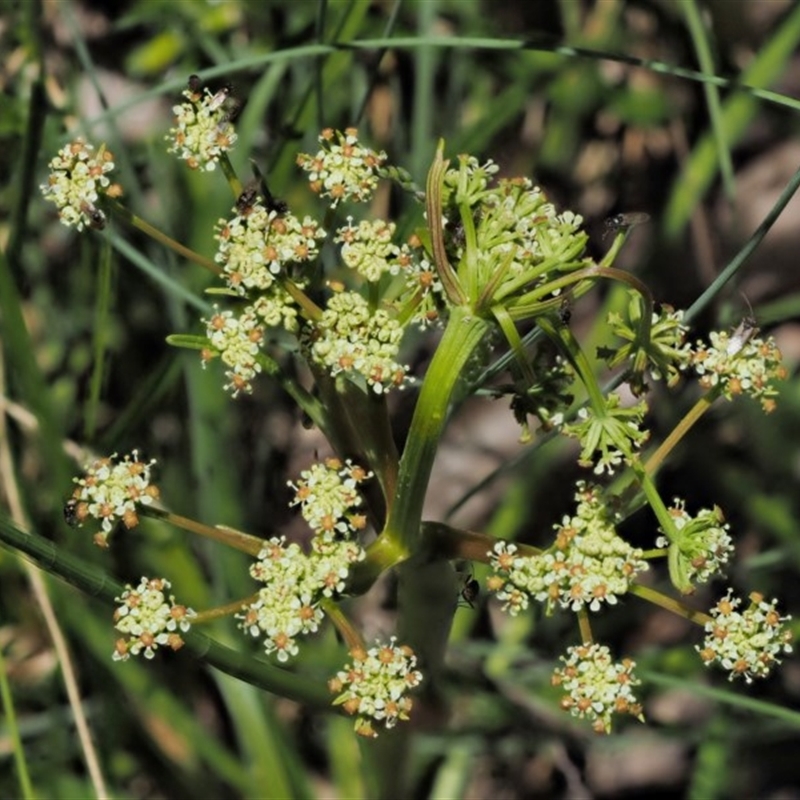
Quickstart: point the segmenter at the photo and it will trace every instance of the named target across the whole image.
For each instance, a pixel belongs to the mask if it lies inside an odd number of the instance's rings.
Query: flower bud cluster
[[[341,373],[361,376],[377,395],[405,384],[407,368],[396,361],[403,332],[401,324],[383,309],[371,310],[367,301],[356,292],[342,292],[331,296],[321,318],[307,337],[307,346],[311,360],[328,370],[333,377]]]
[[[108,537],[117,521],[121,520],[127,529],[135,527],[139,520],[136,511],[137,504],[150,505],[159,495],[158,487],[150,483],[150,471],[156,460],[144,462],[138,460],[138,453],[135,449],[131,455],[126,455],[121,462],[115,463],[116,453],[109,457],[96,460],[86,466],[82,477],[72,479],[77,485],[70,501],[70,515],[79,526],[86,518],[91,517],[101,522],[102,531],[96,534],[94,540],[98,546],[106,547]]]
[[[597,644],[584,644],[568,648],[567,655],[561,657],[565,667],[554,670],[552,683],[564,691],[560,706],[574,717],[592,719],[594,730],[599,733],[610,733],[612,725],[612,714],[629,714],[644,722],[642,708],[633,694],[633,688],[641,683],[632,673],[636,663],[626,658],[620,663],[614,663],[608,648]]]
[[[323,130],[319,138],[322,148],[316,155],[298,154],[297,164],[309,174],[310,187],[313,192],[331,200],[331,207],[335,207],[340,201],[347,200],[357,202],[364,202],[370,198],[377,187],[379,178],[379,169],[388,156],[383,152],[375,152],[359,143],[357,129],[348,127],[344,132],[328,129]]]
[[[479,208],[479,218],[474,222],[476,250],[480,257],[473,266],[478,286],[494,285],[494,294],[503,298],[510,311],[517,301],[526,302],[526,294],[566,272],[584,265],[578,258],[585,248],[587,235],[581,228],[583,219],[569,210],[559,214],[540,189],[527,178],[501,179],[483,192]],[[555,290],[544,295],[553,296],[557,294]],[[461,257],[463,250],[458,249],[457,257]]]
[[[490,184],[494,177],[499,171],[499,166],[490,158],[482,165],[477,158],[468,154],[459,154],[457,167],[446,171],[443,182],[445,197],[451,195],[454,205],[463,205],[476,206],[485,200]]]
[[[692,363],[696,372],[700,375],[700,383],[703,388],[710,389],[719,387],[723,396],[730,400],[735,396],[745,394],[759,400],[765,412],[770,413],[776,406],[775,396],[779,393],[772,382],[786,379],[788,373],[782,362],[782,356],[772,336],[765,339],[754,336],[755,328],[745,326],[742,330],[731,334],[713,331],[710,335],[711,347],[699,342],[692,355]]]
[[[224,105],[228,93],[224,90],[213,95],[207,87],[201,91],[194,91],[189,87],[181,93],[188,101],[172,107],[175,118],[175,127],[171,128],[166,138],[171,144],[167,152],[175,153],[193,169],[214,170],[221,155],[231,150],[238,138]]]
[[[626,593],[637,574],[649,568],[640,549],[634,548],[616,534],[614,523],[602,502],[598,488],[580,482],[576,496],[578,504],[575,517],[565,516],[557,531],[556,541],[548,550],[537,555],[522,556],[514,544],[498,541],[490,555],[492,568],[498,573],[489,579],[488,586],[503,603],[503,610],[514,615],[527,608],[530,598],[546,604],[548,613],[557,607],[578,611],[584,609],[598,611],[604,603],[615,605],[618,597]]]
[[[398,720],[407,720],[413,701],[406,696],[407,692],[420,684],[423,675],[416,669],[417,659],[410,647],[395,645],[396,638],[392,637],[388,644],[380,644],[367,650],[360,648],[351,650],[352,663],[345,666],[329,683],[330,690],[337,695],[333,705],[342,705],[347,714],[356,715],[355,729],[358,734],[370,738],[378,736],[372,722],[380,722],[388,729],[394,728]]]
[[[168,646],[173,650],[181,649],[184,642],[178,631],[185,632],[189,630],[192,618],[197,616],[192,609],[176,604],[174,596],[167,597],[165,593],[172,585],[164,579],[143,577],[136,589],[128,585],[122,595],[114,599],[121,604],[114,613],[115,629],[127,635],[116,642],[113,659],[119,661],[143,653],[145,658],[152,659],[158,646]]]
[[[730,527],[725,521],[721,510],[716,506],[712,509],[701,509],[694,518],[685,511],[685,502],[677,498],[669,511],[678,537],[672,542],[663,534],[656,539],[656,547],[669,547],[675,551],[670,560],[679,562],[676,567],[680,574],[679,588],[685,588],[693,582],[705,583],[715,574],[721,573],[730,560],[734,552],[733,542],[728,532]]]
[[[766,677],[774,665],[781,663],[778,655],[792,653],[792,633],[784,628],[784,623],[790,620],[789,616],[781,617],[776,609],[777,599],[767,603],[761,594],[755,593],[750,594],[750,606],[741,612],[737,610],[741,603],[740,598],[732,598],[730,588],[727,593],[710,612],[713,618],[705,627],[706,636],[703,646],[696,649],[707,666],[717,663],[729,672],[729,681],[741,676],[749,684],[754,677]]]
[[[78,138],[62,148],[48,164],[50,171],[48,182],[40,187],[45,198],[57,206],[61,222],[67,226],[74,226],[79,232],[86,226],[101,229],[105,224],[105,214],[95,206],[101,194],[116,196],[121,192],[118,186],[111,187],[108,175],[115,167],[111,152],[102,145],[96,152],[93,146]]]

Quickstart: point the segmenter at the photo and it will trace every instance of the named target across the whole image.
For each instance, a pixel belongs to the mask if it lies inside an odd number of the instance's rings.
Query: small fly
[[[78,500],[73,497],[66,502],[63,508],[63,514],[66,524],[73,528],[78,527],[81,523],[78,513]]]
[[[220,90],[216,92],[208,102],[208,108],[210,111],[214,111],[218,109],[223,105],[230,95],[232,91],[232,87],[231,84],[227,84],[220,89]]]
[[[239,215],[244,216],[248,214],[259,199],[258,186],[258,180],[252,179],[243,189],[236,201],[235,206]]]
[[[566,295],[563,299],[559,308],[558,315],[562,325],[567,326],[571,320],[572,314],[570,298]]]
[[[606,219],[604,223],[604,228],[603,239],[609,235],[624,230],[626,231],[634,226],[646,223],[650,220],[650,215],[644,212],[629,212],[625,213],[620,213]]]

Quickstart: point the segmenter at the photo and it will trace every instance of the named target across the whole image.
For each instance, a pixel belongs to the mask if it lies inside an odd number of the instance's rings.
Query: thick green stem
[[[475,315],[467,307],[459,306],[453,309],[443,336],[425,377],[412,421],[405,449],[401,460],[396,489],[384,535],[393,540],[409,555],[417,549],[423,505],[433,463],[454,390],[470,357],[489,329],[490,322]]]

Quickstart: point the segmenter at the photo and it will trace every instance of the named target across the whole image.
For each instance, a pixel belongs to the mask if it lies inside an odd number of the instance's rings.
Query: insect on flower
[[[209,102],[208,105],[210,111],[214,111],[221,107],[231,94],[232,90],[231,84],[227,84],[220,89],[220,90],[216,92]]]
[[[78,503],[78,499],[73,497],[67,500],[63,508],[63,514],[65,522],[71,527],[75,528],[80,525],[80,521],[77,510]]]
[[[742,294],[749,308],[749,313],[743,317],[740,323],[731,335],[726,348],[727,355],[732,356],[740,352],[751,338],[757,334],[759,330],[752,308],[747,297]]]
[[[759,331],[755,318],[749,314],[744,317],[731,335],[726,348],[727,355],[732,356],[740,352],[751,338]]]
[[[237,213],[243,216],[248,214],[258,200],[258,185],[256,180],[251,180],[244,188],[238,197],[235,204]]]
[[[106,218],[104,214],[91,203],[87,201],[82,201],[80,207],[82,213],[88,217],[90,223],[90,227],[96,230],[104,230],[106,223]]]

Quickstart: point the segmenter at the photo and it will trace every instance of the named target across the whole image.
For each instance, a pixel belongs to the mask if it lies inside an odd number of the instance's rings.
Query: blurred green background
[[[280,390],[262,379],[252,395],[232,401],[221,391],[221,372],[164,343],[170,332],[200,332],[208,277],[135,233],[111,224],[112,259],[103,263],[103,236],[67,230],[37,192],[49,160],[72,135],[109,143],[130,208],[188,246],[213,257],[213,225],[233,204],[221,173],[196,175],[164,151],[171,110],[190,73],[201,73],[213,89],[229,81],[244,104],[232,163],[245,178],[252,157],[296,214],[318,210],[293,162],[297,151],[314,152],[320,128],[352,125],[422,184],[439,136],[450,153],[496,159],[504,176],[532,176],[558,205],[584,215],[594,256],[604,254],[603,221],[617,212],[647,212],[652,222],[633,231],[618,264],[649,282],[657,301],[687,308],[748,240],[800,165],[800,9],[791,0],[717,0],[713,2],[538,0],[353,0],[4,2],[0,4],[0,241],[11,265],[0,286],[4,294],[0,505],[13,510],[15,485],[31,528],[126,581],[164,573],[181,600],[199,610],[252,592],[244,558],[149,521],[102,553],[60,517],[76,467],[73,442],[99,453],[139,451],[156,459],[164,502],[179,514],[264,535],[301,533],[285,482],[327,448]],[[442,701],[415,716],[409,796],[424,798],[634,797],[648,791],[667,797],[800,797],[798,715],[780,714],[800,707],[800,668],[790,660],[767,682],[732,688],[721,673],[705,672],[693,650],[699,631],[634,599],[598,618],[597,637],[639,663],[648,726],[631,723],[604,739],[560,712],[548,678],[559,654],[576,638],[572,617],[503,619],[483,597],[475,609],[457,610]],[[310,712],[221,674],[180,652],[145,664],[113,664],[110,609],[53,580],[47,583],[77,668],[79,685],[111,795],[130,798],[371,797],[373,789],[349,721]],[[734,327],[752,304],[761,328],[777,337],[792,375],[770,417],[748,400],[716,408],[679,447],[660,475],[663,497],[682,496],[689,510],[719,504],[731,525],[739,554],[728,579],[742,594],[756,588],[791,612],[800,606],[799,470],[800,386],[795,373],[800,354],[799,204],[793,201],[738,274],[695,321],[694,339],[716,326]],[[467,401],[453,420],[434,473],[427,517],[540,545],[569,508],[578,471],[574,450],[558,441],[525,449],[505,401],[479,397]],[[20,558],[0,549],[0,636],[25,756],[38,797],[79,798],[93,796],[55,656]],[[392,586],[383,583],[353,606],[369,637],[392,632]],[[652,396],[652,436],[663,439],[698,396],[695,386]],[[602,344],[602,319],[620,297],[598,291],[574,307],[572,325],[580,339]],[[0,719],[0,797],[19,797],[8,722]],[[313,644],[303,669],[328,676],[343,653],[330,632]],[[678,68],[732,78],[775,94],[764,98],[726,85],[717,94]],[[409,232],[414,223],[407,198],[386,191],[376,197],[374,213],[396,215]],[[637,544],[650,547],[655,521],[641,512],[622,531]],[[432,350],[430,340],[410,341],[406,358],[420,374]],[[249,647],[230,623],[219,623],[212,634],[234,647]],[[13,301],[30,332],[30,345],[15,335],[7,304]],[[394,400],[399,434],[413,407],[413,391]],[[699,608],[710,607],[722,584],[690,599]]]

